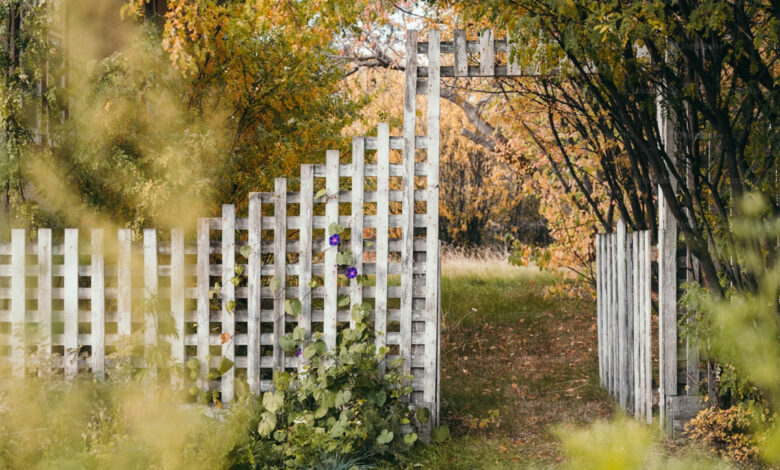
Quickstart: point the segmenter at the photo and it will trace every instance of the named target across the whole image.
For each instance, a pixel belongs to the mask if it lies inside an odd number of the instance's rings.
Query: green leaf
[[[226,357],[222,357],[221,361],[217,370],[218,370],[220,376],[223,375],[233,368],[234,364],[234,362]]]
[[[345,250],[337,254],[337,264],[341,266],[349,266],[353,264],[354,258],[353,253],[349,250]]]
[[[442,443],[450,439],[450,432],[448,426],[446,424],[433,428],[431,434],[431,438],[434,443]]]
[[[240,253],[243,257],[248,259],[250,254],[252,253],[252,249],[250,245],[246,245],[242,247],[241,246]],[[242,266],[242,270],[243,272],[243,268]]]
[[[279,391],[286,391],[289,387],[292,380],[290,373],[285,371],[284,372],[274,371],[273,381],[275,389]]]
[[[230,280],[231,282],[234,286],[238,286],[241,280],[240,277],[236,276],[233,276]]]
[[[317,286],[317,282],[315,280],[311,280],[308,285],[309,285],[310,288],[315,288]]]
[[[315,345],[313,344],[308,344],[303,350],[303,358],[308,361],[309,360],[316,355],[317,351]]]
[[[272,277],[269,283],[269,286],[272,292],[275,293],[281,288],[282,284],[281,280],[276,277]]]
[[[284,304],[284,308],[285,312],[289,315],[295,316],[300,314],[302,310],[302,304],[300,300],[296,299],[286,299]]]
[[[335,234],[340,234],[345,230],[344,226],[336,222],[334,222],[329,225],[328,230],[329,236]]]
[[[317,200],[321,198],[327,194],[327,190],[325,189],[321,189],[315,194],[314,199],[315,200]]]
[[[381,407],[385,404],[387,396],[386,392],[382,389],[371,392],[369,392],[368,396],[369,400],[375,404],[376,406]]]
[[[260,436],[265,438],[271,435],[275,428],[277,423],[276,415],[272,412],[267,412],[261,413],[261,419],[258,425],[258,432]]]
[[[293,340],[300,341],[304,340],[306,336],[306,330],[303,328],[299,327],[295,327],[293,331],[292,336]]]
[[[393,432],[389,431],[385,428],[379,435],[376,440],[378,444],[383,445],[390,443],[393,439]]]
[[[273,392],[269,391],[264,393],[262,402],[265,409],[271,413],[275,413],[281,409],[284,404],[284,392],[278,390]]]
[[[350,300],[349,296],[343,294],[338,297],[337,303],[338,307],[345,307],[349,305],[350,301]]]
[[[231,300],[226,303],[226,308],[227,312],[232,314],[235,308],[236,302],[233,300]]]
[[[280,338],[279,343],[280,346],[284,351],[289,352],[294,351],[297,347],[297,342],[289,336],[285,335]]]
[[[243,274],[244,270],[244,266],[242,265],[236,265],[234,270],[236,275],[239,276],[240,276]]]
[[[403,436],[403,440],[406,445],[410,446],[415,443],[418,437],[417,434],[413,432],[414,433],[407,434]]]
[[[429,420],[430,416],[430,412],[429,408],[424,407],[422,408],[418,408],[416,411],[416,416],[419,423],[423,424]]]
[[[337,393],[334,405],[336,407],[340,407],[348,403],[351,398],[351,390],[342,390]]]
[[[324,405],[321,405],[315,410],[313,415],[315,419],[320,419],[324,417],[327,413],[328,411],[328,407]]]

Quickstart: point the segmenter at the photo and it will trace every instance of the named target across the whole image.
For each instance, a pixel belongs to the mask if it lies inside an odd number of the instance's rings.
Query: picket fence
[[[651,343],[652,335],[651,312],[651,248],[649,231],[626,232],[625,222],[620,220],[614,233],[596,235],[597,270],[597,316],[599,359],[599,371],[602,384],[618,402],[622,408],[633,413],[637,418],[652,423],[652,407],[652,358]]]
[[[350,162],[344,164],[338,151],[327,151],[325,164],[301,165],[299,190],[291,191],[285,178],[276,179],[273,193],[251,193],[246,216],[238,217],[234,205],[223,205],[221,217],[198,219],[196,233],[146,229],[138,242],[126,228],[115,231],[66,229],[61,236],[39,227],[35,241],[23,229],[13,229],[10,243],[0,244],[0,359],[8,361],[15,375],[36,373],[28,355],[36,349],[60,358],[59,367],[67,378],[86,371],[102,379],[111,366],[110,353],[127,335],[140,334],[147,350],[158,347],[159,315],[148,314],[150,304],[170,315],[178,335],[169,336],[172,359],[179,363],[198,358],[200,387],[219,393],[221,403],[234,399],[237,377],[244,376],[252,393],[273,389],[272,372],[301,367],[300,358],[282,351],[279,338],[297,326],[322,333],[329,348],[335,347],[338,330],[352,323],[351,306],[366,301],[373,304],[377,344],[391,347],[388,359],[403,358],[405,371],[414,375],[412,403],[433,410],[432,425],[438,421],[439,383],[440,258],[439,253],[439,134],[441,77],[483,77],[523,75],[518,63],[506,61],[511,40],[496,40],[491,30],[482,31],[478,40],[467,40],[465,31],[455,30],[452,41],[441,41],[439,30],[428,32],[428,42],[418,42],[418,32],[407,31],[406,44],[403,129],[401,136],[391,136],[388,124],[378,124],[376,137],[354,137]],[[376,279],[369,286],[354,281],[339,286],[335,249],[328,247],[328,226],[342,224],[359,273]],[[416,135],[417,95],[427,95],[426,135]],[[219,367],[223,356],[236,365],[215,380],[208,370]],[[299,298],[302,310],[295,316],[285,315],[285,299]],[[132,359],[135,368],[150,368],[140,354]],[[282,288],[271,290],[271,278],[279,281]],[[221,285],[217,296],[209,295],[216,283]],[[452,65],[440,65],[445,54]],[[400,286],[393,282],[393,275],[400,276]],[[349,296],[349,306],[338,298]]]

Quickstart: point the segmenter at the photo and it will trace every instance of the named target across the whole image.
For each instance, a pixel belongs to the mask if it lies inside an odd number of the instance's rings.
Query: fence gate
[[[652,336],[651,319],[651,260],[650,231],[627,233],[625,223],[621,218],[618,222],[616,233],[596,235],[597,265],[597,316],[599,359],[599,371],[602,384],[618,402],[622,408],[633,413],[638,418],[652,424],[652,361],[651,340]]]

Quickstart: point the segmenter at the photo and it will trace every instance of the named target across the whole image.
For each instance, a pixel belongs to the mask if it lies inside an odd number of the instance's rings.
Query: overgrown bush
[[[698,415],[685,426],[689,436],[704,443],[715,452],[728,460],[741,463],[749,463],[757,460],[759,456],[759,447],[760,435],[755,434],[756,426],[759,422],[765,423],[767,419],[760,409],[755,408],[751,410],[748,406],[734,406],[727,409],[708,408],[700,411]]]
[[[355,327],[339,332],[336,350],[328,351],[320,333],[307,340],[303,329],[297,328],[280,343],[287,352],[295,351],[306,362],[301,371],[276,373],[274,377],[275,391],[265,393],[257,403],[250,439],[235,452],[237,468],[311,468],[314,464],[351,457],[355,462],[384,460],[391,461],[418,441],[417,430],[430,419],[430,412],[426,407],[415,411],[408,406],[408,398],[412,391],[411,376],[401,374],[401,360],[394,360],[384,371],[381,364],[389,350],[384,346],[377,349],[366,321],[372,307],[366,303],[356,305],[351,312]]]

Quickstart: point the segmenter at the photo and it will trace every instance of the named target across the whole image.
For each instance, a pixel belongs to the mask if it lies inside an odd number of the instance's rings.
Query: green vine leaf
[[[334,222],[329,225],[328,229],[329,235],[333,235],[336,234],[340,235],[345,229],[344,226],[336,222]]]
[[[286,299],[284,305],[284,310],[288,315],[295,316],[299,315],[302,311],[302,302],[298,299]]]
[[[279,290],[282,286],[282,284],[281,280],[276,277],[272,277],[269,283],[270,288],[274,294],[279,291]]]
[[[349,305],[350,301],[350,300],[349,296],[343,294],[338,297],[337,303],[338,307],[345,307]]]
[[[241,255],[245,258],[248,259],[250,254],[252,253],[252,249],[250,245],[245,245],[243,246],[242,246],[240,250],[239,249]],[[241,266],[243,272],[243,265],[242,267]]]
[[[315,194],[314,199],[315,201],[327,195],[327,190],[325,189],[321,189]]]
[[[383,445],[390,443],[393,439],[393,432],[389,431],[385,428],[379,435],[376,440],[378,444]]]

